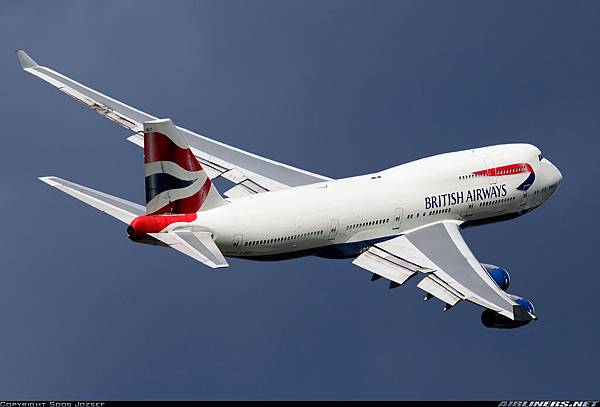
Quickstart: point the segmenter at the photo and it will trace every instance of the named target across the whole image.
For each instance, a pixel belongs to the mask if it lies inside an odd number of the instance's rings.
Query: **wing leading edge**
[[[440,222],[429,225],[393,239],[377,244],[355,259],[353,263],[372,272],[387,278],[398,284],[402,284],[418,272],[426,275],[417,286],[427,292],[429,296],[435,296],[446,303],[448,308],[463,300],[467,300],[516,321],[527,321],[537,318],[514,301],[508,294],[501,290],[474,256],[461,236],[457,222]]]
[[[332,180],[330,178],[262,157],[211,139],[183,128],[177,128],[184,135],[193,151],[205,168],[211,178],[221,176],[237,184],[225,194],[233,197]],[[101,115],[134,132],[128,139],[138,145],[143,145],[142,122],[158,119],[156,117],[125,104],[77,82],[49,68],[40,65],[23,50],[17,50],[17,56],[23,69],[49,83],[58,89]]]

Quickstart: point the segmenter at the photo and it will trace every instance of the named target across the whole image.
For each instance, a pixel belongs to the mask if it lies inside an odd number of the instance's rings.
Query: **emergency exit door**
[[[393,225],[392,228],[395,229],[399,229],[402,221],[403,215],[403,208],[400,207],[395,209],[395,213],[393,221]]]
[[[336,237],[339,225],[339,220],[337,219],[332,219],[330,223],[330,228],[328,234],[328,240],[334,240]]]
[[[243,240],[243,235],[239,234],[235,234],[233,239],[232,246],[232,251],[235,253],[239,253],[241,249]]]

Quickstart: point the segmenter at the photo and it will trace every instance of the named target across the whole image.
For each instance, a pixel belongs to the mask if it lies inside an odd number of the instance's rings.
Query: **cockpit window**
[[[544,158],[542,154],[540,153],[538,156],[539,161],[541,162],[543,158]]]

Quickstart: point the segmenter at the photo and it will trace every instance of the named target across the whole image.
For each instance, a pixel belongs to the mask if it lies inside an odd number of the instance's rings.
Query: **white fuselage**
[[[228,256],[262,259],[279,259],[313,254],[328,257],[354,257],[375,241],[392,237],[437,221],[450,220],[459,222],[464,226],[494,222],[518,216],[540,205],[553,194],[563,178],[556,167],[541,155],[539,148],[527,144],[506,144],[437,155],[408,163],[376,173],[253,195],[232,200],[229,204],[200,213],[193,223],[169,225],[169,230],[180,228],[211,232],[220,250]],[[531,172],[518,172],[491,170],[484,175],[473,174],[487,169],[510,166],[517,164],[528,164]],[[532,172],[535,178],[530,187],[523,190],[522,185]]]

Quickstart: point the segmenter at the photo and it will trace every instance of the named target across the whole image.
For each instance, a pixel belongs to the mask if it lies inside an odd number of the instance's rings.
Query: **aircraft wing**
[[[424,278],[416,286],[445,302],[449,308],[462,300],[466,300],[497,312],[515,321],[526,321],[537,318],[515,302],[506,292],[502,291],[480,263],[474,256],[461,236],[457,223],[446,221],[432,224],[384,242],[375,245],[355,259],[353,263],[370,271],[377,275],[385,277],[399,285],[419,273],[424,274]]]
[[[230,197],[234,197],[331,180],[330,178],[274,161],[211,139],[183,128],[177,128],[184,135],[194,153],[203,166],[210,178],[221,176],[237,184],[224,194]],[[49,68],[38,65],[24,50],[17,50],[17,56],[24,70],[42,79],[101,115],[136,133],[127,139],[138,145],[143,146],[143,122],[157,119],[158,118],[120,102],[75,81]]]
[[[159,240],[174,249],[212,268],[217,268],[228,267],[229,265],[214,242],[210,233],[206,232],[176,231],[177,232],[151,233],[149,235]]]

